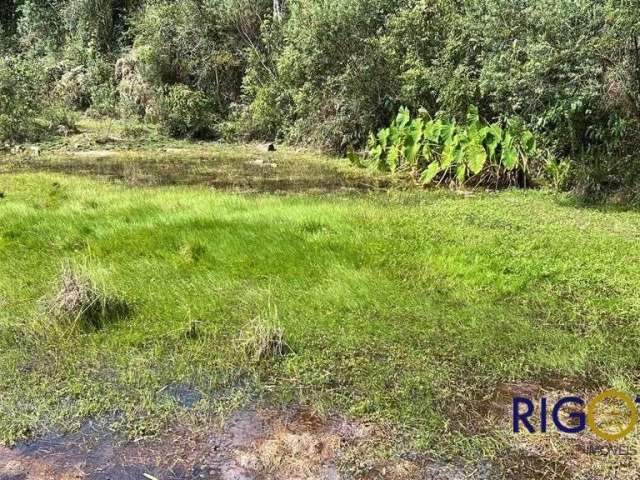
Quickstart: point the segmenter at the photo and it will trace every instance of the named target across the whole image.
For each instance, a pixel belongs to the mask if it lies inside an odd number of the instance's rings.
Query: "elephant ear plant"
[[[423,184],[450,182],[457,185],[463,185],[471,181],[476,185],[483,184],[509,185],[517,182],[518,177],[526,177],[529,160],[539,154],[534,134],[512,121],[489,123],[480,118],[477,107],[469,108],[465,123],[458,124],[455,119],[436,118],[428,119],[419,116],[412,119],[409,110],[403,106],[389,126],[370,136],[367,161],[363,162],[359,158],[357,163],[370,165],[380,170],[392,172],[408,171]],[[349,158],[353,161],[355,157],[352,153]]]

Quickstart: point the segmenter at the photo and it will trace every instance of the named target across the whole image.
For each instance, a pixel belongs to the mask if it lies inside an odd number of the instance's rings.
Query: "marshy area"
[[[511,431],[511,398],[515,395],[559,397],[568,394],[590,395],[608,385],[632,390],[640,342],[635,325],[640,306],[638,298],[640,213],[632,208],[584,206],[566,194],[542,190],[465,191],[415,188],[410,181],[351,166],[348,161],[284,147],[270,153],[264,145],[241,146],[160,139],[133,144],[113,133],[110,142],[94,142],[99,135],[89,123],[79,134],[1,154],[0,163],[0,437],[0,479],[275,479],[568,478],[633,478],[636,464],[632,457],[592,455],[593,447],[603,443],[589,433],[514,435]],[[639,439],[634,432],[624,443],[633,448]]]

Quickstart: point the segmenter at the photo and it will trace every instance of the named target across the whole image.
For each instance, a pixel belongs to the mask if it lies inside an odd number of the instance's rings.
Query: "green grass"
[[[439,452],[466,452],[475,456],[501,443],[510,424],[483,425],[482,401],[504,382],[567,378],[586,389],[603,386],[638,387],[640,290],[640,212],[583,208],[564,196],[538,191],[509,191],[462,196],[443,191],[354,194],[233,195],[199,186],[170,186],[138,188],[54,173],[19,173],[0,176],[0,275],[0,441],[9,443],[56,428],[75,428],[85,418],[114,414],[123,432],[135,437],[152,434],[181,407],[161,392],[167,384],[188,384],[207,395],[198,408],[215,409],[228,402],[255,395],[273,402],[300,402],[398,426],[410,443]],[[54,297],[58,273],[68,263],[87,273],[104,293],[126,300],[132,312],[95,330],[72,329],[49,318],[43,299]],[[242,333],[258,318],[282,326],[293,353],[280,360],[255,361],[242,354]]]

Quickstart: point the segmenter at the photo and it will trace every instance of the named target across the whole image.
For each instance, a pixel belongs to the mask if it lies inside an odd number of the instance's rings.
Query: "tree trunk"
[[[284,0],[273,0],[273,14],[274,20],[279,21],[282,19],[282,13]]]

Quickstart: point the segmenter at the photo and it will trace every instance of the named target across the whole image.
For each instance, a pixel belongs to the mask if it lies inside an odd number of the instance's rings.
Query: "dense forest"
[[[0,0],[0,139],[9,144],[70,131],[76,111],[96,117],[133,118],[159,126],[169,135],[179,137],[280,141],[317,147],[334,152],[365,148],[369,134],[389,124],[403,106],[413,115],[464,120],[471,106],[485,122],[513,121],[535,134],[541,152],[533,168],[552,177],[556,184],[593,194],[616,191],[633,192],[640,180],[640,2],[636,0],[182,0]]]

